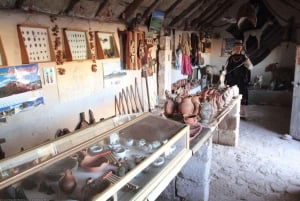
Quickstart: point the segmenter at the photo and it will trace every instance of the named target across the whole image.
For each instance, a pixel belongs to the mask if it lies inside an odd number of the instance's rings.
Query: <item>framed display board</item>
[[[2,66],[6,66],[7,64],[6,56],[4,50],[3,45],[0,37],[0,68]]]
[[[114,36],[114,34],[109,32],[98,32],[97,30],[96,35],[96,39],[97,57],[98,59],[117,58],[119,57],[119,53]]]
[[[21,51],[22,63],[25,64],[31,63],[46,62],[53,61],[54,59],[54,54],[52,50],[52,45],[51,47],[49,32],[47,27],[34,26],[26,25],[17,25],[18,34]]]
[[[78,60],[84,60],[88,59],[90,55],[87,40],[86,32],[84,31],[72,30],[64,29],[64,42],[65,46],[66,58],[67,61]]]

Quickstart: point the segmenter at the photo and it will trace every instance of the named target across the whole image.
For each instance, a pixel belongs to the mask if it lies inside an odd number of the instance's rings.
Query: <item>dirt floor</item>
[[[276,104],[272,106],[268,105],[248,105],[248,116],[247,120],[241,120],[240,125],[240,136],[238,146],[234,147],[213,144],[213,151],[211,172],[210,195],[209,201],[236,201],[241,200],[246,201],[300,201],[300,141],[283,139],[284,134],[288,133],[291,113],[290,107],[278,106]]]

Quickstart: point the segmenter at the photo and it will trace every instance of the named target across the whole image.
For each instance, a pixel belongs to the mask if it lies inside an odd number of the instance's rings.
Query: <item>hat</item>
[[[241,40],[235,40],[233,44],[234,45],[243,45],[243,41]]]

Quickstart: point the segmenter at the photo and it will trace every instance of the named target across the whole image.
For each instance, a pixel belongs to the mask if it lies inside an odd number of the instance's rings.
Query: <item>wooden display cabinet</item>
[[[76,131],[34,148],[22,152],[14,156],[9,157],[0,161],[0,184],[1,194],[9,188],[18,189],[28,200],[40,198],[52,200],[126,200],[155,200],[168,184],[177,174],[186,162],[188,161],[192,154],[189,148],[189,127],[181,123],[170,120],[148,113],[136,114],[117,116]],[[109,163],[99,169],[86,169],[81,161],[76,159],[81,158],[83,152],[93,156],[104,153],[103,151],[109,152],[108,159]],[[66,169],[70,169],[77,182],[76,188],[69,194],[63,192],[59,185]],[[105,181],[108,185],[87,199],[82,197],[87,194],[91,195],[90,191],[86,191],[88,182]],[[50,192],[41,190],[42,185],[52,188]],[[126,166],[127,170],[121,175],[121,168]],[[134,165],[128,168],[129,161],[134,162]],[[30,181],[36,184],[30,186]],[[98,166],[93,163],[93,168]],[[71,161],[73,160],[77,162],[73,164]],[[138,163],[136,159],[141,159]]]

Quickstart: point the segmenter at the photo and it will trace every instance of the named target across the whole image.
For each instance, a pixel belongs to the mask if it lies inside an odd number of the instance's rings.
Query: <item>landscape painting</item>
[[[120,85],[121,83],[122,78],[127,74],[126,71],[121,69],[121,65],[120,61],[116,62],[104,62],[103,65],[103,70],[104,86],[105,88],[116,85]]]
[[[10,67],[0,68],[0,118],[4,118],[6,116],[10,115],[15,114],[26,109],[28,109],[41,104],[45,102],[42,95],[42,85],[41,78],[39,72],[39,68],[37,64],[27,64],[29,65],[12,66]]]

